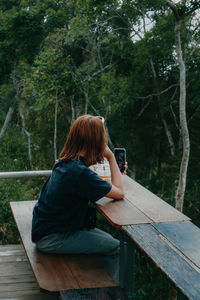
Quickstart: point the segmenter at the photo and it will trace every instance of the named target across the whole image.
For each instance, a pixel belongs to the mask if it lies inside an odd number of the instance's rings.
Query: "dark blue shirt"
[[[85,165],[83,161],[71,160],[65,162],[60,160],[55,166],[50,177],[46,182],[43,187],[40,194],[39,199],[36,204],[33,211],[32,230],[32,241],[35,242],[47,235],[53,233],[65,233],[82,228],[88,206],[89,201],[95,202],[107,194],[111,189],[111,184],[98,177],[98,175]]]

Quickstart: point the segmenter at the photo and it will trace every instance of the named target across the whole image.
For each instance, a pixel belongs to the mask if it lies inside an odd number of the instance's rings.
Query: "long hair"
[[[70,159],[72,160],[77,159],[75,160],[80,160],[80,158],[83,158],[84,162],[87,166],[94,164],[103,162],[104,156],[103,154],[108,141],[105,129],[102,120],[98,117],[90,115],[83,115],[76,119],[73,123],[64,146],[59,156],[61,160],[66,161]]]

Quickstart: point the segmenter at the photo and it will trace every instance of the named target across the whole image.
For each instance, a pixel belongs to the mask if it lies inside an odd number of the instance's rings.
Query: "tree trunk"
[[[176,155],[175,154],[175,147],[173,139],[171,132],[168,127],[166,120],[165,120],[163,112],[161,110],[161,117],[162,121],[165,131],[170,147],[170,151],[172,156]]]
[[[77,101],[73,98],[75,97],[70,97],[71,109],[71,124],[80,116],[83,111],[83,108],[82,99]]]
[[[27,137],[28,141],[28,154],[30,166],[32,169],[32,158],[31,143],[31,136],[29,132],[27,131],[26,127],[25,120],[22,109],[21,108],[20,103],[19,105],[19,113],[22,120],[22,126],[23,130]]]
[[[85,114],[89,113],[88,112],[89,97],[88,93],[88,89],[86,90],[84,90],[85,102]]]
[[[8,127],[10,121],[11,121],[14,110],[14,107],[12,106],[10,106],[5,119],[3,126],[0,132],[0,144],[6,131]]]
[[[162,122],[164,127],[165,133],[167,137],[169,143],[171,155],[175,155],[175,147],[172,135],[169,129],[166,121],[164,115],[164,113],[160,104],[160,92],[158,87],[157,76],[154,66],[154,64],[152,58],[150,58],[150,63],[153,76],[155,84],[157,96],[157,99],[160,113],[161,119]]]
[[[187,124],[186,113],[186,77],[185,64],[183,58],[181,44],[180,30],[181,24],[181,20],[179,19],[180,20],[176,20],[175,31],[176,49],[179,67],[180,77],[180,90],[179,107],[180,127],[182,139],[183,147],[182,161],[181,162],[179,177],[179,181],[177,189],[175,195],[176,204],[176,208],[180,211],[184,210],[183,209],[185,189],[186,187],[187,172],[190,152],[190,141],[188,128]]]
[[[56,162],[57,158],[57,122],[58,106],[58,99],[57,90],[56,88],[55,104],[55,109],[54,124],[54,159]]]
[[[181,23],[184,17],[183,15],[180,16],[175,4],[169,0],[166,0],[167,5],[169,6],[172,11],[174,15],[176,20],[175,29],[175,35],[176,51],[180,77],[180,86],[179,107],[180,131],[183,148],[182,158],[179,175],[179,182],[175,194],[175,205],[178,210],[181,211],[183,210],[184,198],[185,190],[186,186],[187,172],[189,160],[190,150],[190,141],[188,128],[187,124],[186,113],[186,74],[185,65],[182,52],[181,39],[181,33],[180,35],[181,27]],[[191,12],[194,11],[192,7]]]
[[[70,97],[71,111],[71,123],[72,125],[75,120],[75,112],[74,101],[73,96]]]

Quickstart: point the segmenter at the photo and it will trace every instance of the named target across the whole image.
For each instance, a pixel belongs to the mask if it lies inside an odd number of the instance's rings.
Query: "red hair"
[[[76,119],[73,123],[64,146],[60,154],[60,160],[66,161],[70,159],[74,160],[75,159],[80,160],[81,156],[83,158],[84,162],[87,166],[94,164],[103,162],[105,148],[107,144],[108,139],[106,133],[102,120],[98,117],[90,115],[83,115]]]

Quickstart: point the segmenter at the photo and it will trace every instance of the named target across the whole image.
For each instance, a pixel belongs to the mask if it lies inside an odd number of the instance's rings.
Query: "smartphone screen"
[[[125,148],[114,148],[114,152],[115,158],[121,172],[124,172],[125,170],[126,156],[126,152]]]

